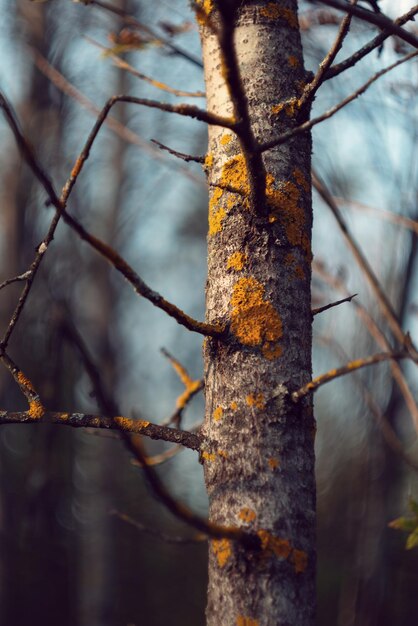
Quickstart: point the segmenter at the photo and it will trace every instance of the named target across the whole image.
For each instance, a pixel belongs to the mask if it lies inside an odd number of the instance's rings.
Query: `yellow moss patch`
[[[236,622],[236,626],[259,626],[259,621],[251,618],[240,615],[237,618]]]
[[[210,453],[206,451],[203,451],[201,456],[202,456],[203,459],[209,462],[213,462],[215,459],[216,458],[214,453]]]
[[[291,560],[294,565],[295,573],[302,573],[306,570],[308,562],[308,557],[305,551],[294,549],[291,556]]]
[[[233,401],[230,404],[230,408],[232,411],[236,411],[238,407],[238,406],[237,402]]]
[[[227,263],[227,269],[233,269],[237,271],[241,271],[243,269],[245,264],[247,260],[247,258],[246,254],[238,251],[236,252],[235,252],[228,258]]]
[[[250,508],[246,507],[244,507],[239,513],[238,517],[245,523],[250,523],[256,519],[256,515],[255,511]]]
[[[273,457],[268,459],[268,463],[269,467],[272,471],[276,470],[280,465],[280,462],[278,458]]]
[[[246,403],[250,406],[253,406],[261,410],[265,408],[265,406],[264,397],[262,393],[254,393],[256,394],[251,394],[247,395],[246,399]]]
[[[298,67],[300,64],[299,58],[294,55],[290,55],[287,60],[289,65],[294,68]]]
[[[31,401],[30,400],[28,414],[32,417],[38,419],[42,417],[45,412],[45,410],[40,400],[38,398]]]
[[[232,139],[232,135],[227,133],[225,134],[223,134],[220,140],[221,145],[226,146],[224,145],[228,145],[231,141]]]
[[[219,540],[212,540],[212,547],[214,552],[216,556],[219,567],[223,568],[226,564],[232,555],[231,541],[227,539],[221,539]]]
[[[219,406],[214,410],[213,415],[213,417],[215,421],[219,421],[222,418],[223,414],[223,408],[220,406]]]
[[[281,559],[287,559],[291,552],[291,546],[290,542],[286,539],[282,539],[274,536],[266,530],[259,530],[257,533],[260,538],[263,550],[269,552],[273,554],[277,557]]]
[[[231,331],[243,345],[254,346],[260,346],[264,356],[270,360],[280,356],[282,349],[279,342],[283,335],[281,318],[271,303],[263,299],[265,289],[254,277],[240,278],[234,286],[231,301],[232,312],[231,317]]]
[[[281,7],[275,2],[268,2],[266,6],[260,9],[260,14],[270,20],[281,18],[287,21],[289,25],[293,28],[298,28],[298,22],[297,15],[290,9]]]

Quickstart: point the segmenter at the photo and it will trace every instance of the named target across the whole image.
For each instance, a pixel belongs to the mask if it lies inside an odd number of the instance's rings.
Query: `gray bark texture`
[[[212,125],[209,130],[209,146],[206,164],[210,192],[208,250],[207,323],[225,325],[229,330],[228,340],[205,339],[205,368],[206,410],[204,429],[205,445],[202,457],[210,503],[210,521],[227,526],[239,526],[259,535],[261,548],[255,551],[227,539],[210,541],[207,626],[312,626],[315,621],[315,541],[314,416],[310,397],[295,405],[289,395],[311,379],[311,300],[310,296],[311,262],[311,140],[309,134],[301,135],[262,155],[266,174],[264,200],[250,202],[250,184],[242,142],[230,131]],[[301,121],[297,103],[308,77],[304,69],[296,0],[264,1],[239,1],[234,23],[233,40],[254,137],[261,142],[272,139]],[[208,111],[239,120],[236,104],[225,81],[230,74],[219,45],[220,19],[215,3],[205,0],[198,15],[201,28]]]

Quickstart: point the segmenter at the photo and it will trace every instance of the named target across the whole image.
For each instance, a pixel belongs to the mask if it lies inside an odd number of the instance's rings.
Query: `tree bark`
[[[310,176],[311,140],[308,132],[264,154],[266,201],[249,202],[250,185],[241,143],[234,134],[219,127],[210,127],[206,167],[210,188],[208,250],[207,322],[227,325],[230,337],[224,342],[212,338],[205,341],[206,414],[204,428],[206,443],[202,454],[212,522],[245,528],[258,534],[262,548],[256,552],[225,539],[210,541],[207,626],[313,626],[315,618],[315,537],[314,418],[310,397],[295,405],[289,395],[311,379],[311,187]],[[235,18],[234,43],[254,136],[260,141],[268,140],[300,123],[298,99],[306,81],[295,0],[268,1],[241,1]],[[201,27],[208,110],[224,117],[237,114],[224,77],[228,76],[216,32],[219,16],[213,2],[204,1],[198,14]]]

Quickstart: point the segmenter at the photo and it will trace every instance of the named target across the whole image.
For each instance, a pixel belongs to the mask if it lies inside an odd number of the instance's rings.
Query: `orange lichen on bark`
[[[286,101],[278,103],[278,104],[271,107],[271,113],[278,115],[284,110],[288,117],[294,117],[300,106],[300,102],[298,98],[294,97]]]
[[[237,195],[242,196],[248,195],[249,190],[249,186],[247,178],[247,171],[245,161],[243,155],[237,155],[232,157],[223,165],[220,178],[215,189],[210,197],[209,206],[209,235],[214,235],[222,230],[222,224],[228,212],[237,202]],[[236,190],[237,194],[229,191],[228,188]],[[244,203],[249,202],[245,198]]]
[[[232,401],[230,404],[230,408],[232,411],[236,411],[238,407],[238,405],[236,401]]]
[[[223,134],[220,140],[221,145],[227,145],[231,142],[232,138],[232,135],[228,133],[224,133],[226,134]]]
[[[214,161],[214,157],[212,153],[208,153],[205,158],[204,165],[207,168],[209,168],[213,166]]]
[[[294,55],[290,55],[287,60],[288,60],[288,63],[290,66],[295,68],[299,66],[300,64],[299,58]]]
[[[28,378],[24,375],[22,371],[17,372],[17,380],[19,384],[23,386],[28,390],[32,392],[35,392],[35,390],[32,383],[29,378]]]
[[[311,258],[310,240],[308,235],[305,231],[306,223],[306,219],[304,210],[299,203],[301,199],[301,192],[297,185],[291,181],[282,182],[279,189],[274,188],[274,179],[271,174],[267,174],[266,181],[266,192],[268,204],[272,210],[269,216],[269,221],[273,223],[280,220],[284,227],[287,239],[291,245],[302,249],[308,259]]]
[[[237,271],[241,271],[244,267],[247,260],[246,254],[239,251],[235,251],[228,259],[227,262],[227,269],[233,269]]]
[[[150,422],[138,419],[133,420],[122,416],[117,416],[113,418],[115,423],[123,430],[132,430],[133,425],[134,428],[140,430],[149,426]]]
[[[198,23],[203,26],[206,25],[207,19],[212,12],[214,8],[214,4],[213,0],[197,0],[196,5],[195,3],[196,16]]]
[[[219,421],[222,418],[223,414],[223,408],[220,406],[219,406],[214,410],[213,415],[213,417],[215,421]]]
[[[268,463],[269,467],[272,471],[276,470],[280,465],[280,462],[278,458],[273,457],[268,459]]]
[[[232,555],[231,541],[227,539],[222,539],[218,540],[212,540],[212,547],[218,562],[219,567],[223,568],[226,564]]]
[[[70,177],[73,178],[77,177],[80,172],[81,168],[83,164],[83,159],[79,157],[76,161],[73,167],[71,172]]]
[[[243,345],[252,346],[260,346],[263,355],[270,360],[277,358],[281,355],[282,349],[279,343],[283,333],[281,318],[271,303],[263,299],[265,288],[254,277],[240,278],[234,286],[231,301],[231,331]]]
[[[227,459],[228,457],[229,456],[227,451],[220,449],[218,449],[217,452],[220,457]]]
[[[246,401],[247,405],[256,407],[257,408],[261,410],[265,409],[265,404],[264,397],[262,393],[257,393],[253,394],[250,394],[246,396]]]
[[[40,418],[44,415],[45,411],[45,410],[39,398],[35,398],[29,402],[29,408],[28,413],[31,417],[39,419]]]
[[[289,25],[293,28],[298,28],[298,22],[297,15],[290,9],[282,7],[275,2],[268,2],[265,7],[260,8],[260,14],[270,20],[281,18],[287,21]]]
[[[202,456],[203,459],[209,462],[213,462],[214,461],[216,457],[214,453],[210,453],[206,451],[203,451],[201,456]]]
[[[256,515],[255,511],[248,507],[245,507],[239,512],[238,517],[245,523],[250,523],[255,520],[257,516]]]
[[[282,539],[271,534],[269,531],[261,529],[257,533],[261,541],[262,550],[270,553],[281,559],[287,559],[289,556],[292,550],[290,542],[286,539]]]
[[[293,172],[293,177],[296,181],[299,186],[301,186],[307,193],[310,189],[310,183],[306,178],[303,173],[299,168],[295,168]]]
[[[236,626],[259,626],[259,621],[242,615],[238,615],[236,622]]]
[[[302,573],[306,570],[308,562],[308,558],[307,553],[301,550],[293,549],[291,556],[291,560],[294,565],[295,573]]]

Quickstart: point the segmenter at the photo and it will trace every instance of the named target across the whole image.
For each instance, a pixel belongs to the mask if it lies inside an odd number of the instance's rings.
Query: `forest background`
[[[176,521],[156,502],[116,435],[47,425],[41,427],[9,425],[0,428],[0,622],[11,626],[25,623],[98,626],[126,624],[204,624],[207,548],[205,543],[174,544],[148,534],[151,527],[170,536],[187,537],[192,532]],[[418,452],[411,418],[385,363],[324,387],[316,393],[319,568],[319,623],[323,626],[412,625],[416,620],[417,553],[404,550],[405,536],[387,527],[389,522],[407,510],[409,497],[418,498],[417,474],[389,444],[382,430],[382,417],[389,421],[409,456],[418,463]],[[103,8],[62,0],[41,3],[0,1],[0,79],[47,171],[58,184],[65,180],[102,104],[115,92],[179,103],[191,99],[161,91],[115,64],[108,47],[140,72],[183,91],[204,91],[199,39],[191,10],[186,0],[113,0],[113,4],[152,30],[129,27],[136,36],[126,45],[120,32],[130,24]],[[187,367],[194,380],[202,376],[201,340],[137,297],[101,258],[61,223],[13,339],[13,352],[50,408],[96,413],[99,399],[85,363],[90,355],[102,379],[102,385],[120,414],[161,422],[172,414],[183,388],[162,347]],[[104,127],[72,195],[71,210],[88,227],[111,244],[140,271],[145,281],[197,319],[203,319],[206,267],[207,190],[201,165],[179,160],[151,142],[152,138],[186,154],[205,155],[207,128],[198,122],[121,104],[113,112],[112,128]],[[417,60],[378,80],[366,94],[314,129],[313,166],[332,191],[357,242],[362,247],[411,336],[418,331],[417,262],[418,177],[417,156]],[[316,316],[314,327],[314,375],[377,350],[354,301],[381,321],[377,306],[338,229],[334,217],[318,195],[314,193],[314,241],[313,308],[357,292],[356,300]],[[44,208],[45,194],[21,158],[7,124],[0,119],[0,230],[1,282],[27,269],[51,219],[51,209]],[[362,84],[369,76],[397,59],[404,45],[392,38],[364,61],[321,89],[312,114],[328,109]],[[302,1],[299,13],[307,68],[315,70],[335,38],[341,14],[326,7]],[[161,463],[158,470],[174,495],[205,515],[207,504],[201,469],[193,452],[185,451]],[[0,407],[10,410],[25,410],[25,403],[6,369],[0,372]],[[371,26],[355,19],[340,58],[347,56],[376,33]],[[20,287],[19,282],[0,291],[0,324],[7,327]],[[184,426],[189,429],[203,419],[203,398],[197,394],[184,415]],[[380,2],[391,18],[405,12],[414,2]],[[413,364],[402,365],[416,398],[418,387]],[[158,455],[170,449],[168,445],[146,441],[148,455]],[[396,215],[415,220],[414,224],[396,219]],[[203,107],[203,97],[192,100]]]

